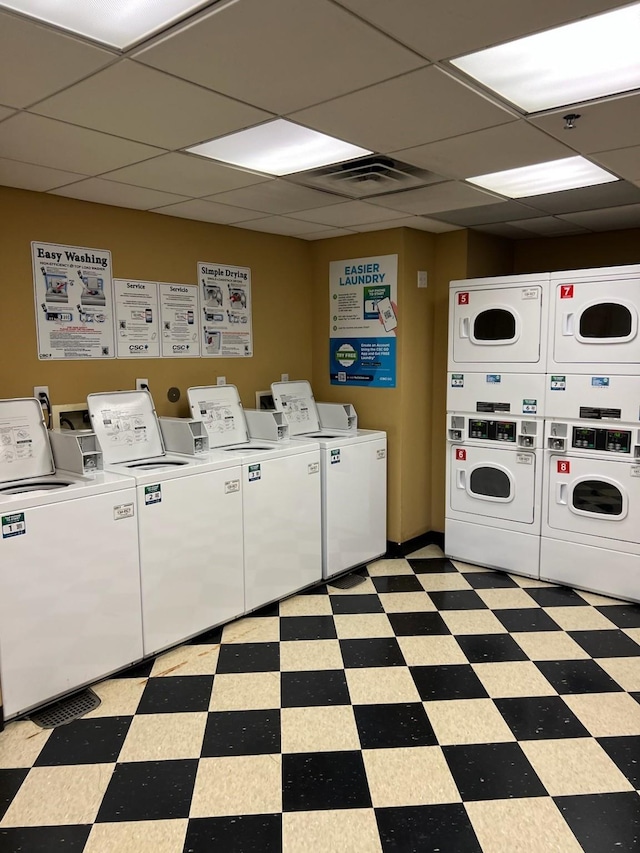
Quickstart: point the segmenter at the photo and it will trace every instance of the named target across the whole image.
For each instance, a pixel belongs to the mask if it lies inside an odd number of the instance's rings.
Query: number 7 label
[[[574,287],[573,283],[568,285],[560,285],[560,298],[565,299],[574,298]]]

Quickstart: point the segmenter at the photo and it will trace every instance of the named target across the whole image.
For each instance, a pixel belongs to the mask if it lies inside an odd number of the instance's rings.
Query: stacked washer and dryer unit
[[[447,475],[446,552],[451,557],[629,599],[640,600],[640,329],[640,265],[498,278],[451,283],[447,433],[448,445]],[[533,290],[540,290],[539,311],[534,310]],[[504,413],[492,422],[485,412]],[[526,441],[533,459],[525,463]],[[518,466],[535,466],[535,476]],[[522,504],[527,508],[527,518],[517,512]],[[536,568],[536,537],[540,553]],[[499,458],[490,448],[503,450]],[[504,455],[509,446],[513,456]]]

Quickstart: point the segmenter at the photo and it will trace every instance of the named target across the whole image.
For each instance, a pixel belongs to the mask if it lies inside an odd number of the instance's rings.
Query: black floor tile
[[[279,642],[268,642],[266,643],[240,643],[223,645],[220,650],[216,672],[222,674],[253,672],[278,671],[280,667]]]
[[[640,645],[620,630],[591,630],[589,631],[573,631],[567,632],[586,652],[594,658],[627,657],[640,656]]]
[[[559,694],[573,694],[611,692],[621,691],[623,689],[593,660],[562,660],[560,661],[535,661],[536,665]]]
[[[281,602],[277,601],[270,604],[264,606],[250,613],[251,617],[275,617],[279,616],[279,603]]]
[[[547,792],[519,745],[515,743],[495,743],[489,744],[459,745],[442,747],[446,759],[463,801],[471,801],[545,796]]]
[[[487,698],[488,694],[470,665],[436,665],[434,666],[410,667],[411,674],[418,690],[420,697],[423,701],[430,701],[456,699]]]
[[[610,605],[595,607],[598,611],[620,628],[627,628],[640,627],[640,606],[631,604],[621,605]]]
[[[334,614],[348,614],[381,613],[385,611],[377,595],[373,594],[351,594],[341,596],[337,595],[331,597],[331,603]]]
[[[567,606],[590,606],[577,592],[567,587],[558,586],[558,587],[525,588],[525,592],[542,607]]]
[[[458,635],[456,639],[470,663],[486,663],[530,660],[513,638],[507,634],[485,634],[483,635]]]
[[[0,769],[0,821],[2,819],[29,772],[29,768],[19,768],[15,769]],[[1,841],[0,843],[0,851],[1,849]]]
[[[424,592],[424,588],[416,577],[412,575],[399,575],[395,576],[387,576],[373,577],[372,580],[376,590],[379,593],[412,592],[419,591]]]
[[[280,752],[280,709],[264,710],[227,711],[209,713],[202,748],[202,757],[214,757],[236,755],[276,754]]]
[[[198,759],[185,759],[117,764],[99,810],[96,822],[115,822],[183,818],[188,817],[193,793],[198,764]]]
[[[189,821],[183,853],[212,853],[216,851],[223,853],[282,853],[282,830],[280,814],[257,814],[193,819]]]
[[[140,679],[149,677],[154,666],[155,662],[155,655],[154,657],[128,667],[116,673],[113,677],[116,678],[140,678]]]
[[[640,797],[634,792],[621,793],[554,797],[555,802],[583,849],[584,853],[637,853],[640,846]]]
[[[446,805],[414,806],[375,809],[383,853],[483,853],[463,804],[444,804]]]
[[[297,707],[350,704],[350,698],[344,670],[327,670],[323,671],[297,672],[282,672],[281,677],[281,701],[282,707]]]
[[[462,573],[465,579],[474,589],[511,588],[519,588],[519,585],[510,577],[506,573],[487,571],[489,572],[478,572]]]
[[[332,616],[294,616],[292,617],[280,617],[280,641],[310,640],[333,639],[337,638],[335,624]]]
[[[499,609],[494,611],[495,615],[509,632],[557,631],[562,630],[558,624],[541,608],[522,608],[520,609]]]
[[[202,644],[213,645],[219,645],[221,642],[223,627],[225,626],[218,626],[220,627],[213,628],[193,638],[185,643],[188,645],[198,645]]]
[[[630,694],[639,704],[640,702],[640,692],[634,692]]]
[[[442,618],[439,613],[427,612],[420,612],[416,613],[406,612],[401,613],[389,613],[388,617],[394,631],[397,636],[436,635],[443,635],[450,634],[451,632]]]
[[[144,690],[137,710],[137,714],[151,714],[208,711],[214,676],[202,675],[200,676],[175,676],[150,678]]]
[[[340,646],[345,668],[405,666],[405,660],[396,638],[350,639],[340,640]]]
[[[116,762],[133,718],[129,716],[107,717],[76,720],[66,725],[55,728],[52,732],[35,762],[35,766],[68,765],[110,763]]]
[[[314,586],[308,588],[297,594],[304,595],[328,595],[329,591],[328,587],[326,583],[321,583]]]
[[[635,788],[640,790],[640,736],[629,736],[621,737],[612,737],[598,738],[599,743]]]
[[[416,558],[414,559],[408,559],[408,563],[416,574],[435,573],[454,573],[458,571],[449,559],[445,558]]]
[[[558,696],[537,697],[498,698],[493,700],[517,740],[552,739],[587,737],[591,735],[562,699]]]
[[[371,799],[361,751],[340,751],[297,754],[283,754],[282,759],[283,811],[301,811],[333,809],[353,809],[371,807]]]
[[[480,597],[474,590],[452,590],[450,591],[429,592],[429,596],[439,611],[448,610],[487,609],[487,606]]]
[[[4,829],[0,829],[0,853],[82,853],[91,830],[91,825],[70,825],[64,826],[25,827]]]
[[[362,749],[428,746],[437,744],[437,739],[423,705],[419,703],[379,704],[354,706],[354,712]]]

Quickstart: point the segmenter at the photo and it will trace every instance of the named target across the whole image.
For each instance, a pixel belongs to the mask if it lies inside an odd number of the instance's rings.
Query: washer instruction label
[[[249,482],[259,480],[261,479],[261,464],[253,464],[248,466],[248,478]]]
[[[552,375],[550,378],[550,390],[555,391],[566,391],[566,376],[562,375]]]
[[[598,387],[602,388],[609,387],[610,383],[610,378],[602,376],[595,376],[591,377],[591,387]]]
[[[148,505],[160,503],[162,500],[161,484],[153,484],[155,485],[145,486],[145,505]]]
[[[128,503],[126,504],[118,505],[114,506],[114,520],[116,521],[121,520],[127,518],[133,517],[135,513],[134,510],[134,503]]]
[[[24,512],[21,512],[1,517],[2,527],[2,538],[5,539],[26,534],[26,525]]]
[[[233,479],[235,480],[225,481],[225,494],[235,493],[240,491],[240,479]]]
[[[387,458],[386,457],[386,449],[382,448],[376,451],[376,457],[378,460]]]
[[[313,462],[315,463],[310,463],[308,466],[308,474],[315,474],[319,473],[320,467],[320,466],[319,462]]]
[[[522,404],[522,414],[537,414],[537,399],[523,399]]]
[[[341,459],[340,458],[340,449],[335,449],[337,450],[331,450],[330,453],[330,461],[331,465],[340,463]]]
[[[451,387],[464,387],[464,374],[451,374]]]

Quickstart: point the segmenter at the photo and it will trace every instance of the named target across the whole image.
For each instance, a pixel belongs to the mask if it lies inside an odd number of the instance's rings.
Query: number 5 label
[[[469,305],[469,292],[459,292],[457,295],[457,305]]]

